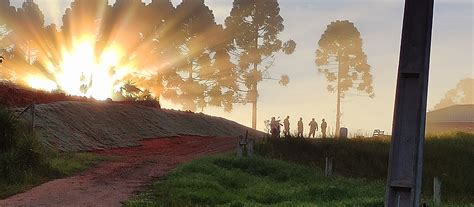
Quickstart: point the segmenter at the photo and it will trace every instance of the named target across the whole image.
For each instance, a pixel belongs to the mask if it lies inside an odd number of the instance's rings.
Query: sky
[[[371,98],[357,94],[347,95],[342,102],[342,125],[349,128],[350,133],[354,134],[371,132],[375,129],[381,129],[390,133],[393,114],[402,22],[404,1],[397,0],[280,0],[281,15],[284,19],[285,29],[280,35],[282,40],[294,39],[298,44],[295,53],[291,55],[277,55],[271,74],[276,78],[287,73],[290,77],[290,84],[284,88],[275,81],[265,81],[259,86],[260,94],[258,105],[258,129],[264,129],[264,121],[272,117],[291,117],[292,129],[296,128],[297,118],[302,117],[305,124],[315,117],[319,124],[322,118],[327,119],[329,127],[335,126],[336,96],[326,90],[327,83],[324,76],[318,73],[314,61],[317,44],[327,25],[336,20],[350,20],[359,30],[364,43],[363,48],[368,57],[374,79],[375,98]],[[454,88],[461,79],[474,78],[473,64],[474,32],[473,0],[435,0],[435,4],[428,101],[428,109],[433,108],[449,89]],[[207,108],[203,112],[207,114],[224,117],[248,126],[251,126],[251,105],[236,105],[230,114],[219,108]],[[65,8],[69,6],[71,0],[36,0],[45,14],[47,23],[61,24],[60,20]],[[229,15],[232,5],[232,0],[206,0],[206,4],[212,9],[219,24]],[[168,101],[162,101],[163,107],[174,108]],[[19,6],[24,0],[11,0],[14,5]],[[180,0],[173,0],[174,5],[179,4]]]

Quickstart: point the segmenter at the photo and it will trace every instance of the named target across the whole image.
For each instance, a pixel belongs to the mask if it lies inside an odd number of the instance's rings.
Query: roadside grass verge
[[[262,206],[266,205],[281,206],[383,206],[384,187],[383,183],[369,181],[361,179],[355,179],[339,177],[325,177],[319,169],[314,169],[309,167],[261,157],[245,158],[239,158],[228,155],[221,155],[203,158],[181,165],[164,178],[152,184],[149,189],[141,193],[125,203],[125,206],[212,206],[220,205],[227,206]]]
[[[5,109],[0,107],[0,199],[6,198],[10,196],[24,191],[42,183],[53,179],[65,177],[86,169],[107,158],[101,156],[85,153],[59,153],[45,148],[41,142],[37,138],[27,131],[23,124],[16,120],[11,112]]]
[[[77,173],[85,170],[109,158],[89,153],[54,153],[50,152],[42,159],[45,159],[44,163],[40,166],[33,167],[29,169],[22,169],[19,173],[19,170],[11,169],[12,171],[16,171],[15,175],[2,176],[0,179],[0,199],[4,199],[10,196],[23,192],[36,186],[51,180],[71,176]],[[0,158],[4,155],[0,154]]]
[[[386,138],[345,139],[347,140],[333,139],[303,139],[291,138],[289,139],[267,139],[256,146],[257,153],[265,157],[288,161],[312,167],[318,167],[323,168],[325,164],[325,157],[334,157],[334,161],[333,165],[335,173],[348,177],[372,179],[386,181],[390,143],[390,139]],[[442,182],[442,200],[451,203],[474,203],[474,179],[473,175],[474,169],[474,134],[464,133],[448,133],[450,134],[432,135],[428,136],[425,141],[424,165],[423,170],[423,193],[426,198],[431,197],[432,193],[433,179],[436,176],[440,178]]]

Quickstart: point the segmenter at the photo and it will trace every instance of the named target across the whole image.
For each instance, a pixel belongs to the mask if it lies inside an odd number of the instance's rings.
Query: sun
[[[27,82],[31,87],[50,91],[56,89],[63,91],[69,95],[90,97],[99,100],[104,100],[111,97],[114,90],[120,82],[123,77],[120,77],[120,71],[127,67],[121,63],[125,55],[118,45],[111,45],[105,48],[100,54],[96,54],[95,41],[94,37],[84,37],[74,40],[70,49],[63,49],[60,64],[56,66],[50,65],[50,71],[56,71],[53,75],[56,81],[55,86],[53,81],[48,81],[37,78],[30,78]]]

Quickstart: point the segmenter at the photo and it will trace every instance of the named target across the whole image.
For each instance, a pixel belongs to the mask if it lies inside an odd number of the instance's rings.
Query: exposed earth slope
[[[47,145],[62,151],[86,151],[98,149],[125,147],[136,146],[140,145],[140,140],[151,138],[176,137],[183,135],[207,137],[231,137],[244,136],[248,129],[250,137],[262,137],[262,133],[239,124],[222,118],[209,116],[204,114],[160,109],[137,105],[111,103],[91,102],[57,102],[53,103],[36,105],[36,116],[35,121],[37,136]]]

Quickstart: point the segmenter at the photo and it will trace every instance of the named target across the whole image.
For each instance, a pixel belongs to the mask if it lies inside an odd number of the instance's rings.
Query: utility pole
[[[420,206],[421,183],[422,179],[423,153],[428,85],[430,54],[434,0],[406,0],[401,45],[394,115],[387,183],[385,205],[387,207],[416,207]]]

